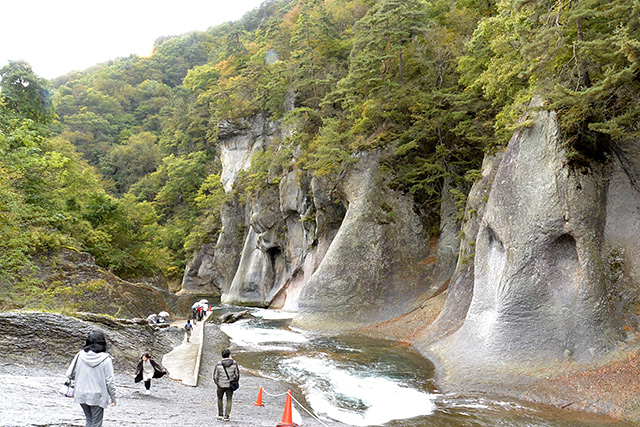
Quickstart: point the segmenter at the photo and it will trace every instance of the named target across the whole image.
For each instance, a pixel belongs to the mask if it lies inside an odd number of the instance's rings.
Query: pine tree
[[[505,130],[503,141],[508,138],[509,124],[513,125],[534,93],[541,95],[548,103],[547,108],[558,111],[565,139],[579,157],[599,157],[606,150],[610,138],[635,139],[639,136],[635,118],[640,112],[638,98],[640,83],[638,78],[640,50],[640,5],[632,0],[616,0],[608,2],[597,0],[501,0],[496,14],[481,21],[468,47],[468,55],[462,59],[463,81],[469,88],[479,90],[503,112],[498,115],[498,128]]]

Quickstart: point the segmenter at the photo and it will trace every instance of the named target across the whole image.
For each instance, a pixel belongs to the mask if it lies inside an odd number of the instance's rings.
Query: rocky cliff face
[[[409,198],[390,189],[379,169],[381,152],[373,152],[361,156],[353,166],[348,169],[339,186],[341,199],[346,207],[345,216],[318,267],[303,287],[299,299],[299,314],[294,322],[307,327],[326,329],[347,329],[391,319],[413,309],[432,284],[427,279],[433,268],[428,259],[433,255],[428,243],[428,236],[414,211],[412,202]]]
[[[40,367],[61,365],[66,367],[78,351],[82,349],[89,333],[95,329],[103,330],[107,335],[109,353],[114,356],[116,368],[131,370],[139,359],[141,354],[148,352],[158,355],[166,353],[168,348],[178,345],[184,337],[183,332],[177,328],[155,328],[150,326],[142,319],[128,321],[111,317],[86,313],[77,313],[72,317],[54,313],[32,312],[12,312],[10,313],[0,313],[0,328],[3,332],[0,337],[0,359],[6,362],[5,365],[32,365],[37,361]]]
[[[553,113],[532,113],[533,126],[515,134],[502,157],[485,165],[484,176],[471,193],[467,213],[475,206],[476,217],[468,216],[465,232],[474,243],[475,253],[467,266],[458,265],[446,306],[439,318],[417,342],[418,348],[436,361],[444,384],[458,388],[466,382],[486,381],[500,372],[531,372],[561,360],[588,363],[608,354],[623,338],[621,321],[636,323],[636,316],[629,302],[637,299],[639,286],[638,254],[640,249],[640,195],[636,181],[639,163],[627,146],[620,146],[604,161],[592,161],[589,166],[575,167],[570,164]],[[480,187],[489,188],[485,205],[480,199],[486,191],[478,191]],[[461,251],[460,259],[468,257]]]
[[[435,255],[438,250],[451,266],[457,252],[455,220],[442,235],[449,239],[437,248],[433,247],[409,198],[390,189],[380,168],[381,151],[360,156],[337,183],[293,169],[282,174],[277,185],[273,185],[244,205],[235,199],[224,207],[222,213],[223,227],[215,245],[205,245],[196,253],[185,274],[183,289],[190,291],[198,289],[219,290],[223,303],[279,308],[298,312],[297,324],[313,328],[352,328],[393,318],[415,307],[423,296],[441,285],[437,280],[428,280],[436,271]],[[230,159],[248,159],[250,154],[275,142],[284,136],[278,126],[254,123],[243,130],[223,133],[220,142],[226,188],[230,190],[238,171],[249,167],[249,162],[244,160],[235,163]],[[228,154],[235,149],[244,153]]]
[[[443,201],[441,235],[437,244],[431,244],[409,197],[390,189],[379,166],[385,152],[375,151],[360,155],[335,183],[297,171],[284,172],[277,186],[273,185],[246,205],[235,200],[223,208],[223,229],[216,246],[206,246],[194,257],[198,279],[207,286],[220,290],[223,302],[286,309],[299,313],[293,323],[307,328],[336,330],[395,323],[394,338],[404,326],[404,336],[414,341],[418,349],[436,361],[446,384],[461,384],[472,378],[494,375],[494,367],[504,367],[511,373],[516,366],[541,367],[559,360],[589,363],[609,353],[624,338],[623,323],[635,329],[637,320],[633,303],[640,296],[640,158],[633,142],[616,143],[606,157],[578,167],[570,162],[553,113],[536,111],[526,118],[533,124],[516,133],[505,151],[485,158],[482,176],[470,190],[460,241],[453,207]],[[268,130],[270,142],[250,131],[233,144],[255,151],[283,136],[275,125],[248,126]],[[237,172],[238,165],[224,165]]]
[[[233,198],[223,206],[221,214],[223,228],[218,236],[211,236],[211,241],[200,248],[186,266],[182,286],[182,293],[196,293],[210,295],[225,295],[229,292],[243,253],[243,242],[247,237],[250,208]],[[283,136],[278,126],[263,115],[258,115],[250,119],[245,119],[234,122],[224,122],[219,125],[219,153],[223,168],[221,178],[224,189],[227,193],[231,191],[240,171],[249,169],[253,154],[276,142]]]

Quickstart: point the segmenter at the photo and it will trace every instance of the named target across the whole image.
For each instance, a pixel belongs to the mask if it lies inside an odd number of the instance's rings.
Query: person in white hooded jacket
[[[67,371],[67,377],[75,380],[75,386],[74,401],[80,404],[85,414],[86,420],[85,427],[102,427],[104,410],[109,404],[111,398],[112,405],[116,405],[116,392],[112,356],[105,351],[107,347],[105,334],[99,330],[94,330],[88,335],[84,349],[77,353]]]

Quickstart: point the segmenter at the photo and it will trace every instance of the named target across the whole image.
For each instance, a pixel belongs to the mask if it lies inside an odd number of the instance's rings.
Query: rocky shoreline
[[[106,331],[112,344],[110,350],[114,357],[118,395],[118,404],[105,410],[105,426],[193,427],[207,425],[272,427],[282,420],[285,397],[272,397],[263,393],[263,407],[254,406],[260,386],[275,396],[287,393],[286,384],[277,380],[262,377],[255,373],[243,370],[240,389],[234,394],[234,402],[230,422],[217,421],[216,389],[211,380],[212,369],[219,357],[219,349],[230,344],[215,324],[207,324],[205,330],[206,338],[198,387],[188,387],[167,378],[153,381],[151,396],[142,394],[144,387],[133,380],[134,364],[144,343],[148,343],[158,357],[171,350],[170,343],[182,337],[182,332],[176,328],[156,330],[148,326],[111,319],[111,325],[106,325],[103,316],[92,317],[93,322],[52,313],[0,313],[0,325],[4,333],[0,341],[0,384],[4,399],[0,427],[77,427],[85,425],[81,408],[70,399],[62,397],[57,391],[63,381],[68,364],[79,347],[77,342],[87,328],[100,327]],[[342,424],[324,420],[320,422],[300,410],[305,427],[342,426]],[[10,320],[27,328],[24,335],[15,335],[6,327]],[[125,341],[126,336],[136,338],[129,342]],[[67,333],[67,345],[61,343]],[[301,397],[293,390],[295,398]]]
[[[272,427],[281,421],[287,384],[275,379],[261,376],[259,372],[242,369],[241,389],[235,393],[231,421],[226,423],[217,420],[215,385],[210,380],[213,368],[219,357],[219,350],[231,344],[215,323],[205,324],[205,342],[198,387],[189,387],[166,378],[153,381],[151,397],[143,395],[143,385],[133,382],[134,368],[140,353],[150,351],[159,358],[181,342],[183,335],[181,329],[152,327],[141,320],[126,320],[86,313],[77,313],[75,317],[39,312],[0,313],[0,382],[4,400],[0,427],[82,426],[84,422],[82,411],[71,399],[64,398],[56,392],[63,381],[68,364],[90,330],[97,327],[107,331],[111,345],[109,352],[113,355],[118,391],[118,404],[105,410],[105,426],[157,426],[161,427],[214,425]],[[474,393],[509,396],[513,398],[568,410],[607,415],[602,420],[603,425],[633,425],[639,418],[636,403],[640,388],[636,380],[640,374],[640,351],[626,358],[612,361],[596,370],[563,369],[548,377],[528,376],[514,372],[508,380],[496,378],[490,383],[468,383],[465,390]],[[341,426],[345,424],[325,420],[319,421],[300,410],[305,426]],[[365,334],[399,338],[400,330],[392,334],[395,325],[388,324],[374,331],[361,331]],[[263,407],[254,406],[260,387],[264,388]],[[292,390],[295,397],[308,407],[299,390]]]

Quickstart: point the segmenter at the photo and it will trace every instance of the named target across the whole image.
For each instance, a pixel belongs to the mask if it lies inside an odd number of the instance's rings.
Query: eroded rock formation
[[[303,288],[299,300],[299,314],[295,320],[297,324],[319,329],[351,329],[367,324],[384,321],[400,315],[414,308],[423,294],[429,289],[430,284],[427,279],[432,267],[427,261],[431,253],[428,243],[428,236],[414,210],[410,199],[388,188],[379,169],[380,152],[373,152],[362,156],[346,173],[340,185],[340,191],[347,207],[346,214],[337,232],[320,264]]]
[[[623,323],[634,329],[638,324],[633,304],[640,296],[640,160],[633,142],[616,142],[605,156],[582,165],[572,162],[552,112],[535,111],[525,118],[529,124],[515,134],[505,151],[485,157],[481,177],[471,188],[461,229],[455,218],[456,210],[448,200],[443,200],[440,238],[435,244],[422,225],[409,196],[390,189],[379,167],[383,151],[360,154],[335,182],[291,170],[249,203],[231,202],[223,208],[223,229],[216,246],[204,246],[194,259],[199,280],[223,293],[222,302],[284,309],[298,312],[294,323],[307,328],[331,330],[354,329],[370,324],[376,334],[395,329],[389,336],[411,340],[420,351],[435,361],[443,386],[452,388],[493,379],[500,382],[508,375],[538,369],[541,374],[559,361],[588,365],[609,355],[625,337]],[[277,127],[267,126],[272,136],[279,133]],[[263,147],[262,143],[244,143],[247,147]],[[243,137],[256,139],[251,131]]]
[[[77,351],[83,348],[89,332],[95,329],[101,329],[108,335],[108,352],[114,356],[116,367],[130,370],[137,362],[141,354],[148,352],[159,355],[164,354],[168,348],[178,345],[183,338],[183,332],[177,328],[156,328],[149,326],[145,320],[131,321],[87,313],[76,313],[74,317],[53,313],[31,312],[14,312],[10,313],[0,313],[0,358],[7,364],[33,364],[35,360],[42,366],[68,365]]]
[[[222,303],[280,308],[298,312],[297,324],[314,328],[344,329],[387,320],[414,308],[429,290],[438,288],[451,273],[457,252],[455,210],[451,205],[443,223],[447,225],[441,245],[435,248],[413,207],[411,198],[390,189],[380,165],[382,151],[361,155],[337,182],[296,170],[286,171],[280,176],[278,185],[270,185],[257,196],[243,204],[233,198],[222,210],[223,227],[216,244],[205,244],[195,255],[185,273],[183,290],[219,289]],[[254,130],[260,126],[247,126],[245,133],[227,132],[221,135],[221,152],[227,152],[232,147],[242,147],[243,155],[220,154],[225,159],[244,158],[272,142],[283,133],[277,127],[262,125],[267,130],[268,138]],[[238,165],[223,161],[225,187],[231,189],[239,170],[249,168],[249,161],[242,160]],[[435,253],[447,260],[446,277],[436,277]]]
[[[607,354],[623,339],[622,321],[637,322],[628,302],[638,297],[638,265],[636,256],[640,248],[640,194],[634,183],[635,169],[632,160],[617,156],[591,162],[588,166],[575,166],[570,163],[559,133],[554,113],[532,112],[533,126],[514,134],[497,168],[485,167],[485,178],[493,176],[486,204],[475,219],[470,218],[467,231],[476,242],[472,265],[458,268],[452,280],[456,291],[449,294],[447,304],[451,306],[417,342],[417,347],[437,362],[443,383],[451,387],[462,387],[465,382],[486,381],[498,372],[530,372],[544,367],[549,368],[557,361],[593,362]],[[468,209],[478,202],[481,192],[471,193]]]

